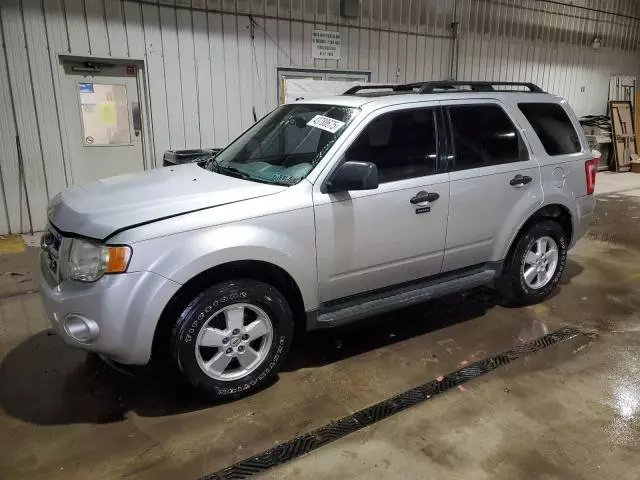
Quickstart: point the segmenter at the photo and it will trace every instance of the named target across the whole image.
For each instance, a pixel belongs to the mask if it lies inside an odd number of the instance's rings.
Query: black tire
[[[559,224],[552,220],[543,220],[531,226],[523,235],[518,238],[514,247],[505,260],[501,276],[497,282],[498,289],[508,302],[517,305],[529,305],[541,302],[551,295],[559,281],[565,268],[568,249],[568,242],[567,235]],[[537,240],[545,235],[554,239],[558,247],[558,261],[555,272],[551,280],[545,285],[536,289],[531,288],[526,284],[523,274],[523,263],[526,255]]]
[[[211,286],[196,296],[181,312],[171,334],[171,351],[180,371],[191,384],[216,400],[228,400],[247,396],[267,386],[273,381],[287,354],[293,338],[293,319],[290,307],[282,294],[271,286],[265,283],[249,279],[239,279],[227,281]],[[273,330],[271,345],[262,362],[252,371],[242,378],[231,380],[224,380],[212,378],[200,367],[196,354],[195,342],[207,319],[216,311],[237,303],[243,303],[253,305],[264,311],[270,319]]]

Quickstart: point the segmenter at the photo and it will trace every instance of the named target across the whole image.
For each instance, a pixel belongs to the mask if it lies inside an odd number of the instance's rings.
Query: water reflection
[[[640,400],[638,399],[637,392],[632,391],[628,386],[624,386],[615,392],[614,396],[614,400],[618,413],[624,420],[632,418],[637,412],[640,405]]]
[[[613,388],[611,397],[608,403],[614,410],[612,419],[607,428],[609,434],[610,442],[614,445],[625,447],[636,446],[640,441],[640,367],[637,362],[637,351],[617,351],[616,365],[607,381],[611,382]]]

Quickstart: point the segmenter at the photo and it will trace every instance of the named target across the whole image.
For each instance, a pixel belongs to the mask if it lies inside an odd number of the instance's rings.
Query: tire
[[[504,263],[502,273],[497,282],[498,289],[508,302],[517,305],[529,305],[541,302],[551,295],[561,277],[566,265],[568,246],[567,235],[559,224],[552,220],[544,220],[533,225],[522,235],[518,239]],[[554,242],[557,252],[557,260],[551,272],[553,254],[546,255],[546,265],[543,259],[540,264],[531,263],[537,254],[539,239],[542,243],[542,249],[545,241],[551,250]],[[528,256],[531,251],[534,256]],[[530,268],[534,267],[533,274]],[[543,269],[536,272],[537,268]]]
[[[293,338],[293,317],[287,301],[279,291],[265,283],[248,279],[239,279],[224,282],[211,286],[199,294],[187,305],[179,316],[171,335],[171,352],[180,372],[194,386],[216,400],[228,400],[247,396],[267,386],[273,381],[287,354]]]

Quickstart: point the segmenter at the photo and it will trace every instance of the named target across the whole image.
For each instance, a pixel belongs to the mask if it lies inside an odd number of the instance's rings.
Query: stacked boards
[[[612,133],[615,158],[615,170],[619,172],[624,172],[632,170],[632,165],[635,172],[638,165],[638,152],[640,149],[640,143],[636,136],[636,129],[639,119],[637,111],[634,119],[632,104],[630,101],[610,101],[609,103],[612,128]]]
[[[636,107],[635,112],[635,116],[634,121],[635,129],[636,133],[640,127],[640,116],[639,109],[640,108]],[[636,173],[640,173],[640,161],[632,161],[631,166],[631,171]],[[640,139],[638,135],[636,135],[636,152],[639,153],[640,151]],[[640,92],[637,92],[635,98],[635,105],[640,107]]]

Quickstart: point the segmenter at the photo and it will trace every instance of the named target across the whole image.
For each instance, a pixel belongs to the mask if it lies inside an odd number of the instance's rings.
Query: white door
[[[377,189],[324,194],[321,181],[314,186],[314,194],[319,292],[322,302],[428,277],[440,273],[443,259],[449,200],[449,176],[439,164],[440,147],[436,133],[436,109],[431,106],[405,108],[400,109],[384,109],[379,111],[353,134],[354,139],[344,154],[344,160],[374,162],[378,168],[380,184]]]
[[[135,65],[108,65],[94,64],[90,65],[86,63],[65,63],[64,68],[65,74],[62,80],[65,122],[67,130],[69,146],[71,176],[73,184],[80,184],[111,176],[144,170],[142,142],[142,126],[136,69]]]

